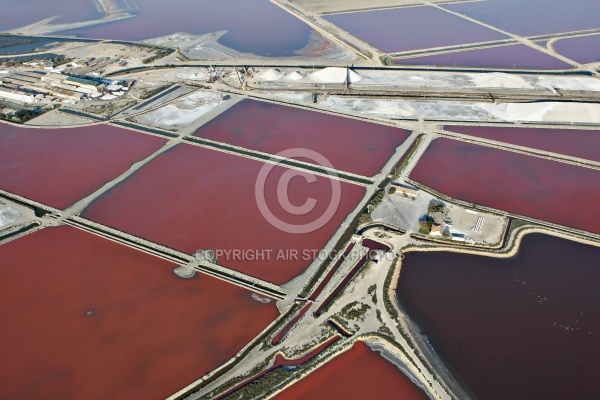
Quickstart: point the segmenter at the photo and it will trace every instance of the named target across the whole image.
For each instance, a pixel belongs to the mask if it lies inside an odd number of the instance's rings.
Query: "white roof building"
[[[26,103],[34,101],[34,95],[24,92],[3,87],[0,87],[0,98]]]

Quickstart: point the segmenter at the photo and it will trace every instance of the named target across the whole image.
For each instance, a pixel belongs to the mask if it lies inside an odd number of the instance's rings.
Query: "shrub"
[[[435,212],[439,212],[442,213],[445,211],[445,207],[446,207],[445,203],[440,200],[434,199],[432,199],[429,204],[429,205],[428,209],[429,213]]]

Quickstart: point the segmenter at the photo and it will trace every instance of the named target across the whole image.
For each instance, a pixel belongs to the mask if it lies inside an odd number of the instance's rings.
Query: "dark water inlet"
[[[600,248],[542,234],[531,234],[524,237],[517,255],[507,259],[499,259],[473,255],[441,252],[408,253],[403,263],[397,291],[399,301],[453,373],[465,382],[476,398],[487,399],[584,399],[599,398],[600,392],[597,383],[600,366],[596,353],[600,323],[597,314],[600,298],[597,294],[600,287]]]

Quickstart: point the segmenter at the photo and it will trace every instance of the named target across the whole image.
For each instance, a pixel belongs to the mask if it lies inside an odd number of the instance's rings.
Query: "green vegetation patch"
[[[342,309],[337,315],[345,319],[350,320],[355,320],[364,321],[365,315],[371,308],[369,305],[355,301],[351,302],[342,308]]]

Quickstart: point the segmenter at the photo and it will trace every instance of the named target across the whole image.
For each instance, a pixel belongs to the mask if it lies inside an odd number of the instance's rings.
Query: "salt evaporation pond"
[[[600,130],[595,130],[560,129],[546,128],[526,128],[495,126],[445,126],[446,130],[480,138],[527,147],[600,162]]]
[[[67,31],[63,33],[94,38],[137,41],[164,36],[180,32],[199,35],[217,31],[227,31],[219,40],[219,43],[239,51],[269,56],[287,56],[307,46],[312,30],[308,25],[267,0],[250,1],[244,0],[221,0],[217,2],[199,2],[195,0],[179,0],[174,4],[160,0],[137,0],[136,4],[135,17],[102,25]]]
[[[60,209],[64,209],[98,189],[128,170],[133,163],[144,159],[162,147],[167,140],[161,138],[108,125],[99,125],[75,128],[45,129],[24,128],[6,124],[0,124],[0,183],[0,188],[19,195]]]
[[[561,39],[553,43],[553,47],[557,53],[558,53],[582,64],[600,62],[600,35],[587,36]]]
[[[512,33],[524,36],[528,36],[567,32],[599,28],[600,2],[593,0],[552,1],[544,0],[491,0],[480,2],[468,2],[443,5],[444,8],[465,14],[480,21]]]
[[[592,205],[600,204],[600,171],[555,161],[468,143],[442,138],[433,141],[409,177],[451,197],[469,202],[596,233],[600,233],[600,214],[593,212],[586,212]]]
[[[393,64],[404,65],[426,65],[487,68],[516,69],[569,69],[573,67],[565,62],[556,58],[536,50],[528,46],[520,44],[497,47],[460,51],[449,53],[402,59],[395,59]]]
[[[351,399],[385,399],[424,400],[428,398],[425,393],[407,378],[401,370],[372,350],[364,342],[356,342],[351,349],[338,356],[275,396],[277,400],[294,399],[321,399],[328,398]]]
[[[532,234],[524,237],[517,255],[508,259],[497,259],[474,255],[440,252],[422,252],[408,253],[403,263],[397,293],[400,302],[439,355],[476,399],[587,399],[600,398],[597,378],[600,373],[600,362],[594,350],[597,346],[600,332],[600,320],[597,316],[600,305],[600,270],[598,263],[600,248],[540,234]]]
[[[99,13],[94,2],[89,0],[79,1],[65,0],[37,1],[0,0],[0,8],[2,11],[3,18],[0,18],[0,31],[6,31],[22,27],[55,16],[61,17],[52,22],[58,24],[76,22],[100,18],[104,15]]]
[[[84,217],[190,254],[200,249],[212,249],[216,253],[219,264],[277,284],[286,282],[303,272],[344,220],[358,204],[365,194],[365,188],[341,181],[341,201],[332,217],[323,227],[307,234],[286,233],[273,226],[261,213],[256,198],[256,184],[263,162],[200,147],[184,144],[167,151],[90,205],[83,213]],[[286,223],[297,225],[311,223],[325,213],[332,201],[333,184],[331,179],[317,175],[314,183],[307,180],[314,176],[309,173],[290,179],[286,192],[291,205],[301,206],[312,198],[316,201],[315,207],[305,215],[290,215],[278,200],[277,185],[291,170],[276,165],[267,177],[264,192],[266,204],[275,216]]]
[[[432,7],[424,6],[340,14],[322,17],[362,40],[387,53],[401,52],[405,51],[448,46],[487,41],[507,39],[505,35],[450,14]]]
[[[264,304],[253,299],[252,292],[198,272],[193,279],[181,279],[172,272],[175,264],[71,227],[45,228],[0,247],[0,325],[0,352],[2,359],[0,366],[0,397],[9,399],[53,398],[110,399],[166,398],[226,362],[272,322],[279,314],[274,302]]]
[[[405,130],[296,108],[255,101],[246,100],[235,105],[196,131],[194,135],[200,137],[273,154],[292,148],[303,148],[313,150],[324,156],[336,169],[368,176],[376,175],[394,153],[395,149],[403,143],[411,133]]]

